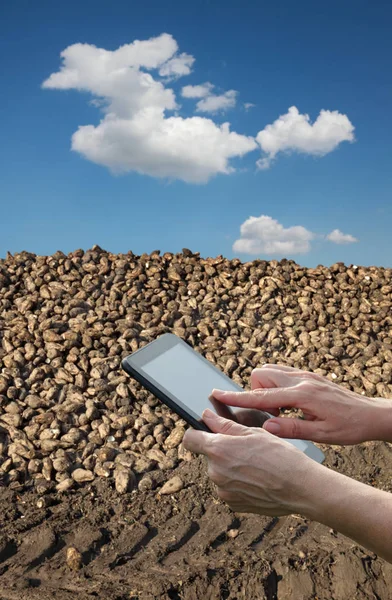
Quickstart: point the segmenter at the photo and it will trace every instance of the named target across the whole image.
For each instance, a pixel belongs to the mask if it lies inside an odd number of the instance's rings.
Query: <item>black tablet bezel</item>
[[[143,373],[143,365],[149,362],[174,346],[179,344],[186,345],[188,349],[193,350],[196,357],[204,363],[209,368],[216,370],[218,368],[197,352],[188,344],[183,340],[174,334],[166,333],[122,360],[121,366],[124,370],[138,381],[147,389],[194,428],[199,430],[210,431],[201,419],[201,415],[197,415],[192,411],[180,400],[172,394],[155,379]],[[244,390],[224,373],[219,371],[222,376],[226,378],[230,384],[236,386],[240,392]],[[231,418],[236,419],[234,413],[230,407],[226,407],[231,415]]]

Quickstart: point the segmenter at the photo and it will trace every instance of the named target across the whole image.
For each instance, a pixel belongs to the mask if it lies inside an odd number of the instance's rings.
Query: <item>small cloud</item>
[[[159,75],[171,79],[176,79],[180,77],[188,75],[191,73],[192,67],[195,61],[194,57],[186,53],[182,53],[174,57],[161,66],[159,70]]]
[[[263,214],[259,217],[250,217],[241,225],[240,230],[241,237],[234,242],[233,251],[243,253],[254,255],[262,254],[273,255],[304,254],[309,252],[311,247],[310,243],[316,235],[302,226],[295,226],[286,228],[276,220]]]
[[[211,94],[214,85],[209,82],[205,82],[207,83],[196,85],[188,85],[183,87],[181,91],[181,95],[185,98],[203,98]]]
[[[196,106],[196,110],[199,112],[205,112],[214,113],[227,110],[234,107],[236,103],[236,98],[238,93],[234,90],[230,90],[221,95],[211,95],[207,96],[199,101]]]
[[[343,141],[354,142],[354,127],[346,115],[342,114],[337,111],[321,110],[315,122],[311,125],[309,115],[300,113],[296,107],[292,106],[287,113],[281,116],[258,133],[256,139],[261,149],[266,155],[256,162],[259,169],[267,169],[279,152],[295,152],[319,156],[323,156],[331,152]]]
[[[334,243],[339,244],[348,244],[358,242],[359,240],[353,236],[349,234],[345,234],[340,231],[339,229],[336,229],[326,236],[326,239]]]
[[[243,105],[245,110],[247,111],[256,106],[256,104],[248,102],[249,103],[244,103],[244,105]]]
[[[181,91],[181,95],[186,98],[195,98],[200,99],[196,105],[196,112],[205,112],[214,113],[227,110],[235,106],[238,92],[234,90],[230,90],[220,95],[211,93],[215,86],[209,82],[197,85],[188,85],[183,87]]]
[[[270,168],[272,161],[273,160],[267,157],[265,157],[260,159],[256,162],[256,164],[259,170],[266,170]]]
[[[100,98],[94,98],[89,101],[89,105],[90,105],[96,108],[101,108],[105,107],[106,103],[104,99]]]

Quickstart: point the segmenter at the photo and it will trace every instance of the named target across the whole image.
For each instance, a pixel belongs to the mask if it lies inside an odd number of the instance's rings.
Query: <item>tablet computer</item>
[[[179,337],[173,334],[166,333],[124,359],[121,367],[131,376],[141,383],[144,387],[176,413],[195,429],[210,431],[201,418],[204,409],[210,408],[222,416],[235,420],[235,412],[229,407],[212,398],[211,393],[214,388],[230,391],[245,391],[241,387]],[[325,457],[321,450],[309,441],[295,439],[287,441],[321,464]],[[273,415],[264,413],[268,418]]]

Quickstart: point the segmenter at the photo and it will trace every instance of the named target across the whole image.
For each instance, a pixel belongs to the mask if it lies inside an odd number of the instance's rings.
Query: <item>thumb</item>
[[[323,432],[320,431],[320,423],[316,422],[308,421],[297,418],[287,418],[274,418],[269,419],[263,424],[263,428],[270,433],[282,438],[291,439],[297,439],[319,441]]]
[[[218,415],[212,411],[207,408],[203,413],[202,418],[205,423],[213,433],[218,433],[226,435],[235,436],[240,436],[247,435],[251,432],[250,428],[242,425],[229,419],[224,418]]]

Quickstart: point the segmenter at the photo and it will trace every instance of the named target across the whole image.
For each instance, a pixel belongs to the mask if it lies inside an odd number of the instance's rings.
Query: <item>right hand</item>
[[[253,370],[251,377],[252,391],[236,392],[226,392],[214,389],[212,395],[221,402],[229,406],[269,412],[275,416],[260,424],[269,432],[283,438],[310,440],[323,443],[341,445],[351,445],[370,440],[392,441],[392,400],[368,398],[339,386],[316,374],[288,367],[270,364]],[[303,411],[303,419],[283,417],[279,416],[281,408],[295,408]],[[249,426],[254,425],[248,420],[245,424]],[[240,423],[245,419],[239,418]]]

